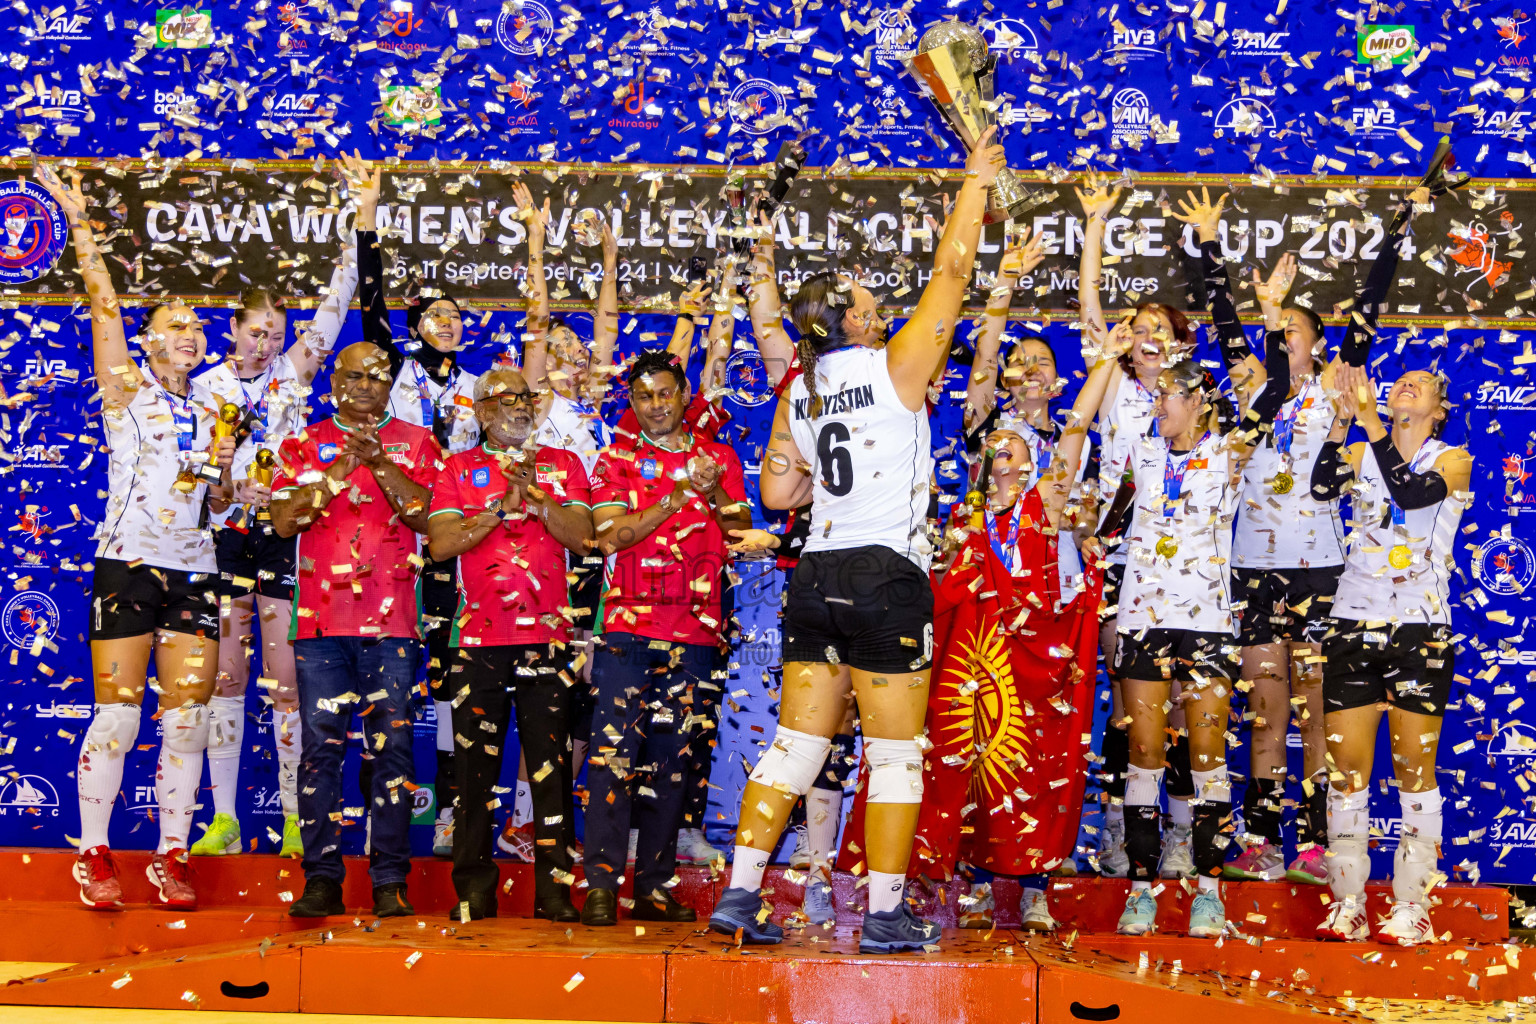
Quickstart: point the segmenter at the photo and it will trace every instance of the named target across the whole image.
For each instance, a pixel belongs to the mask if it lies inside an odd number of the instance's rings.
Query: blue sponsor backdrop
[[[803,138],[814,164],[841,168],[954,166],[961,158],[952,137],[900,69],[900,58],[927,24],[950,15],[981,23],[998,61],[1004,141],[1015,167],[1207,173],[1260,184],[1273,175],[1397,176],[1413,173],[1442,132],[1487,189],[1525,188],[1531,18],[1513,5],[1405,0],[1385,23],[1368,3],[1292,0],[1278,16],[1272,3],[1106,5],[1086,2],[734,4],[361,0],[351,3],[250,0],[198,5],[26,0],[6,8],[0,67],[0,131],[12,155],[312,159],[358,148],[367,156],[459,160],[762,164],[787,137]],[[1447,863],[1476,878],[1528,882],[1536,878],[1536,815],[1524,779],[1536,756],[1536,727],[1523,722],[1536,645],[1525,638],[1524,590],[1536,575],[1536,435],[1533,336],[1520,328],[1531,293],[1519,223],[1480,226],[1508,279],[1490,273],[1460,321],[1384,332],[1378,378],[1433,364],[1450,374],[1457,406],[1451,438],[1471,443],[1478,494],[1461,533],[1457,688],[1440,750],[1447,794]],[[91,701],[86,635],[93,531],[103,503],[105,460],[89,374],[89,325],[80,309],[0,299],[0,376],[6,387],[0,501],[6,547],[0,596],[0,842],[63,846],[77,832],[72,769]],[[778,575],[747,566],[739,604],[746,638],[736,653],[717,762],[711,829],[721,838],[733,819],[744,766],[772,729]],[[242,810],[250,837],[278,824],[268,713],[253,693]],[[114,844],[150,845],[155,734],[147,725],[129,766]],[[945,388],[935,440],[941,486],[960,489],[954,445],[963,370]],[[493,356],[490,337],[522,327],[517,311],[476,315],[467,363],[477,370]],[[734,440],[753,467],[771,406],[732,403]],[[630,351],[645,334],[669,335],[669,318],[625,313],[620,342]],[[1381,784],[1372,810],[1388,853],[1397,829],[1396,795]],[[1075,332],[1058,323],[1047,328],[1066,373],[1077,368]],[[432,724],[419,725],[420,778],[431,779]],[[225,313],[210,310],[210,356],[222,351]],[[27,281],[13,276],[0,238],[0,268],[10,289]],[[360,336],[355,314],[341,342]],[[842,187],[857,202],[857,177]]]

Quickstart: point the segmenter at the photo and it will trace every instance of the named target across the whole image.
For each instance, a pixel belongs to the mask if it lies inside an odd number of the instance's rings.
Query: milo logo
[[[1411,60],[1417,47],[1414,27],[1410,25],[1365,25],[1357,31],[1357,63],[1371,63],[1386,60],[1395,65],[1406,64]]]

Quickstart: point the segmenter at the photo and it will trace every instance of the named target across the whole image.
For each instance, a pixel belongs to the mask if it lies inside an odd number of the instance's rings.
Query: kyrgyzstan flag
[[[1017,576],[1009,574],[982,530],[971,533],[944,579],[935,583],[935,661],[926,720],[930,748],[925,758],[924,793],[909,874],[949,878],[959,860],[1004,874],[1047,872],[1071,856],[1078,832],[1092,722],[1102,573],[1098,566],[1086,566],[1082,591],[1058,613],[1054,608],[1057,586],[1054,539],[1037,528],[1020,530]],[[864,788],[861,784],[844,837],[838,868],[860,873],[867,869],[863,832]],[[1026,492],[1025,522],[1042,522],[1037,493]]]

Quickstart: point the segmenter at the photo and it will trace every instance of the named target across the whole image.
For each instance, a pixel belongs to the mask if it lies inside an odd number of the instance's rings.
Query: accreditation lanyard
[[[1150,411],[1155,408],[1155,395],[1143,385],[1133,372],[1128,375],[1140,395],[1145,401]],[[1157,419],[1154,411],[1149,418],[1149,425],[1144,436],[1151,437],[1158,436],[1158,430]]]
[[[996,516],[988,514],[984,519],[989,539],[994,550],[1011,576],[1013,571],[1022,511],[1022,502],[1015,502],[1006,537],[1001,536],[996,525]]]
[[[251,433],[251,440],[258,445],[264,443],[268,412],[268,393],[270,389],[270,367],[267,372],[251,381],[237,378],[245,401],[246,413],[254,412],[254,422]],[[257,385],[257,398],[253,399],[247,388],[249,382]]]
[[[176,396],[167,389],[146,366],[146,373],[160,389],[170,409],[177,438],[178,452],[183,453],[192,452],[196,443],[197,416],[190,386],[186,397]]]
[[[421,425],[430,430],[434,427],[436,404],[430,393],[427,376],[420,362],[414,363],[416,380],[415,385],[418,395],[420,405]],[[445,393],[454,381],[451,373],[444,387]]]
[[[1406,512],[1390,496],[1390,491],[1388,491],[1391,523],[1393,527],[1399,527],[1405,525],[1406,519]],[[1434,450],[1426,439],[1409,464],[1408,468],[1410,475],[1417,472],[1427,452],[1432,454]],[[1383,479],[1383,486],[1385,489],[1385,479]]]
[[[1295,426],[1301,410],[1306,407],[1309,401],[1308,393],[1312,386],[1312,382],[1308,381],[1294,399],[1284,405],[1274,421],[1274,436],[1276,449],[1281,456],[1289,457],[1294,438]]]
[[[1165,463],[1163,515],[1170,518],[1174,515],[1174,503],[1181,497],[1183,480],[1195,454],[1209,437],[1210,433],[1206,432],[1198,442],[1178,462],[1177,469],[1171,447],[1167,455]]]

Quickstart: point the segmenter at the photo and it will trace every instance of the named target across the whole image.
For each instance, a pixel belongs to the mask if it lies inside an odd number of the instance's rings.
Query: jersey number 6
[[[842,446],[851,440],[851,435],[846,425],[835,421],[824,425],[819,434],[817,444],[817,459],[823,486],[830,495],[839,497],[849,494],[853,485],[853,469],[851,452]]]

